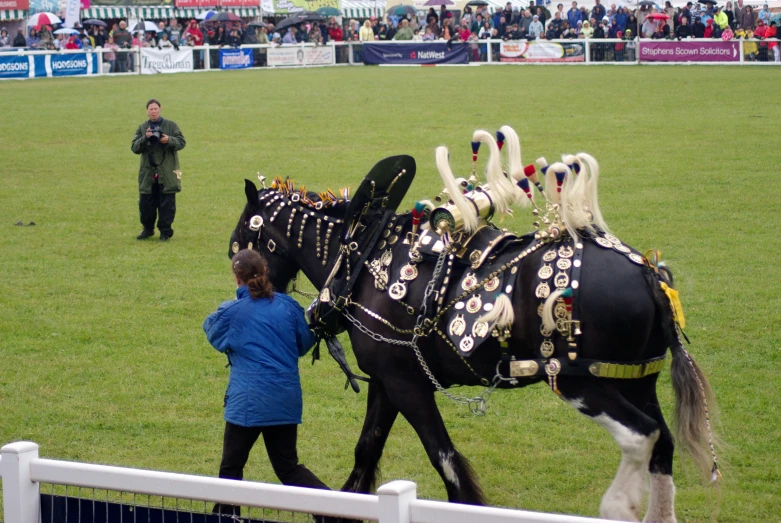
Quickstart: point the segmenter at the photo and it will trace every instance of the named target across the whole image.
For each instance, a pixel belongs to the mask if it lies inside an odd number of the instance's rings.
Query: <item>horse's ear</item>
[[[253,208],[257,207],[258,203],[258,191],[254,183],[248,179],[245,179],[245,192],[247,199],[247,203]]]

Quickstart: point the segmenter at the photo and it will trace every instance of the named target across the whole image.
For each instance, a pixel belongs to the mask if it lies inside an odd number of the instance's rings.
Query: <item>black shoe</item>
[[[170,236],[164,235],[162,233],[159,239],[160,242],[165,242],[169,240],[170,238]]]
[[[143,240],[148,238],[154,236],[154,231],[150,229],[143,229],[141,233],[135,238],[138,240]]]

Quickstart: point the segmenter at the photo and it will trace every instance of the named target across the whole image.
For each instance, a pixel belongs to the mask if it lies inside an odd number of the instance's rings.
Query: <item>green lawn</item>
[[[226,255],[229,235],[244,204],[243,177],[287,175],[311,189],[355,187],[377,159],[406,152],[418,160],[418,174],[404,207],[441,189],[432,158],[436,145],[448,144],[455,173],[466,174],[471,166],[469,142],[473,130],[510,124],[520,133],[527,162],[582,150],[601,161],[601,207],[615,234],[638,249],[659,248],[675,272],[687,317],[691,351],[710,378],[721,407],[723,481],[720,495],[700,483],[691,465],[676,460],[678,521],[781,521],[781,421],[780,399],[781,328],[778,145],[778,74],[769,68],[699,67],[487,67],[479,68],[336,68],[191,74],[149,77],[45,80],[0,82],[0,443],[23,439],[37,442],[46,457],[216,476],[221,451],[222,401],[228,371],[223,357],[209,347],[200,328],[205,316],[234,293]],[[610,436],[540,387],[493,394],[486,418],[438,398],[454,443],[473,462],[492,505],[597,516],[599,501],[617,469],[620,453]],[[363,416],[365,395],[343,390],[343,376],[330,358],[311,366],[307,357],[301,363],[306,416],[300,437],[301,459],[333,488],[347,478]],[[133,131],[145,118],[145,101],[153,96],[163,102],[163,115],[178,122],[189,143],[180,156],[184,173],[173,240],[138,242],[137,159],[129,150]],[[382,481],[403,478],[417,482],[421,497],[444,499],[444,489],[407,422],[398,420],[382,462]],[[254,452],[247,470],[247,479],[276,482],[261,445]],[[659,391],[670,418],[673,392],[664,371]],[[518,212],[512,227],[519,232],[530,230],[531,216]],[[36,222],[34,227],[14,227],[16,220]]]

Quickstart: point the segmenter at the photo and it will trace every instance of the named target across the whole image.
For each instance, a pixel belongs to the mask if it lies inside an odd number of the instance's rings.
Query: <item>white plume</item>
[[[495,139],[492,134],[482,130],[476,130],[473,135],[472,141],[484,143],[488,145],[490,152],[486,170],[488,183],[491,191],[491,198],[494,204],[494,208],[496,216],[502,216],[510,207],[514,203],[519,200],[522,195],[522,191],[511,181],[507,179],[504,174],[501,163],[501,154]]]
[[[470,234],[476,230],[478,226],[478,218],[473,206],[467,201],[463,194],[462,190],[457,183],[449,165],[449,153],[447,147],[441,146],[436,148],[435,158],[437,168],[450,198],[463,217],[465,233]]]
[[[609,229],[604,219],[599,206],[598,197],[599,166],[595,158],[586,153],[579,153],[577,156],[581,164],[581,176],[587,175],[587,186],[586,190],[589,209],[592,216],[592,222],[605,231],[609,233]]]
[[[522,179],[526,178],[523,167],[520,139],[515,131],[510,127],[505,125],[500,128],[499,132],[503,133],[505,137],[505,144],[504,148],[507,152],[507,171],[511,181],[516,182]],[[521,207],[529,207],[531,203],[528,198],[519,195],[515,197],[517,202]]]

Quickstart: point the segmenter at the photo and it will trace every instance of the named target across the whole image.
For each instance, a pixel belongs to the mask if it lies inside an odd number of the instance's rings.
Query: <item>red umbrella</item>
[[[662,13],[652,13],[647,15],[646,16],[647,19],[658,20],[666,20],[671,18],[666,14]]]
[[[44,12],[40,12],[30,17],[26,26],[30,27],[42,25],[46,25],[61,24],[62,20],[58,17],[52,13]]]

